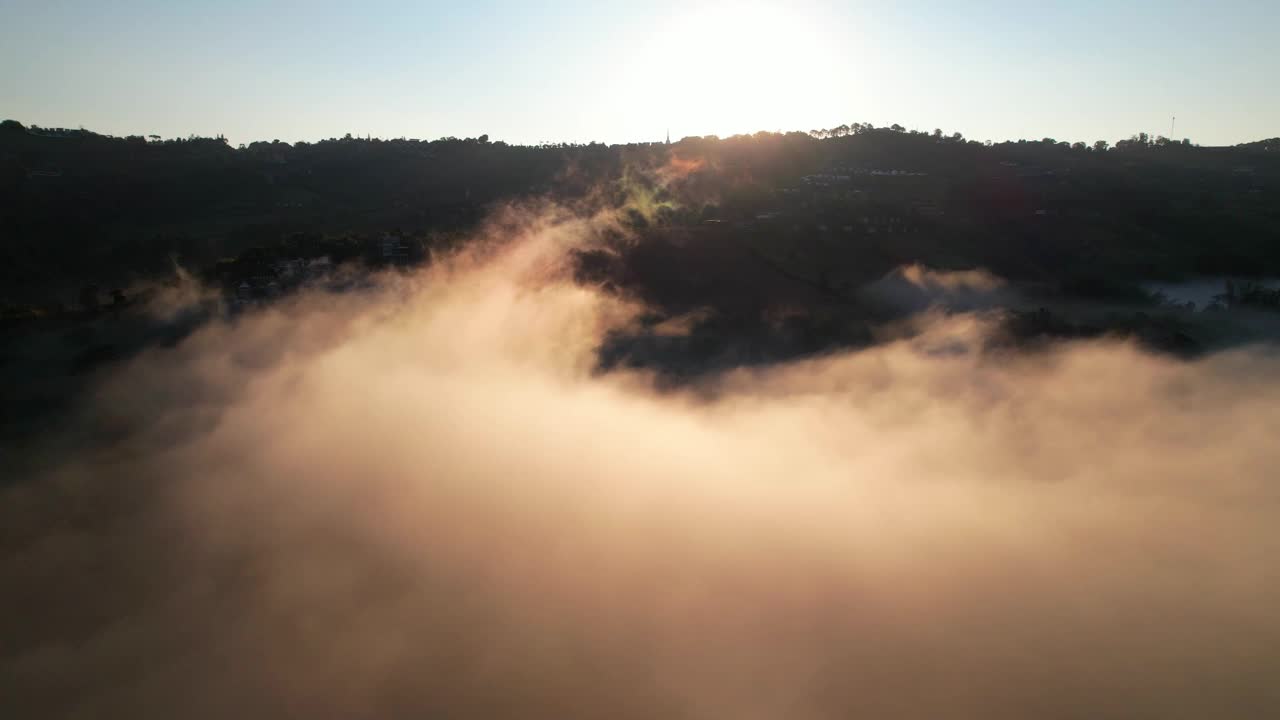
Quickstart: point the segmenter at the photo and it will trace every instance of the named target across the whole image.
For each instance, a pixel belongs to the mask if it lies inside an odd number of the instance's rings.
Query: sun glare
[[[804,12],[776,4],[748,3],[696,8],[671,19],[654,42],[644,67],[657,71],[673,122],[687,124],[690,132],[723,135],[765,129],[808,127],[795,116],[801,104],[810,109],[822,100],[822,80],[829,75],[828,44],[815,18]]]

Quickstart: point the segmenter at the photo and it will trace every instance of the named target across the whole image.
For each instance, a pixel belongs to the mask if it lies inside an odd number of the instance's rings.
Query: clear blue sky
[[[0,116],[47,126],[82,126],[110,134],[227,135],[234,143],[258,139],[311,140],[348,133],[425,138],[480,135],[516,142],[659,140],[669,126],[674,136],[815,128],[857,122],[957,131],[976,139],[1056,137],[1061,140],[1118,139],[1140,131],[1167,135],[1172,114],[1179,118],[1176,136],[1211,145],[1280,136],[1280,1],[1156,2],[1016,2],[763,0],[618,2],[472,0],[468,2],[326,2],[0,0]]]

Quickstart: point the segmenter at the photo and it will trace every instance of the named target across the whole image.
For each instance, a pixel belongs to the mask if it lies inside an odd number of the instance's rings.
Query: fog
[[[1035,354],[982,350],[994,326],[985,314],[925,314],[875,348],[720,374],[672,391],[641,371],[598,372],[595,352],[604,333],[634,323],[644,307],[572,281],[565,250],[591,240],[601,219],[510,214],[467,251],[355,294],[307,294],[197,331],[175,347],[144,352],[105,376],[75,419],[39,443],[0,500],[0,717],[617,718],[1262,718],[1280,714],[1280,525],[1278,519],[1280,363],[1267,349],[1236,350],[1185,363],[1115,341],[1063,344]],[[934,290],[996,287],[986,274],[950,281],[911,269],[903,277]]]

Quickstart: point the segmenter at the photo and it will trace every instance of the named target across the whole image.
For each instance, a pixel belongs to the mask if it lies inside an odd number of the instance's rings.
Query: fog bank
[[[1073,343],[1031,355],[982,352],[989,325],[981,314],[922,319],[917,332],[870,349],[718,375],[690,388],[661,390],[641,371],[596,372],[596,349],[605,333],[636,321],[640,306],[571,282],[564,252],[591,229],[570,217],[504,224],[505,243],[449,259],[360,295],[311,294],[196,332],[176,347],[143,353],[106,379],[76,424],[32,452],[61,453],[40,476],[20,478],[0,494],[0,715],[14,717],[936,718],[1271,717],[1280,712],[1280,525],[1276,524],[1280,363],[1265,350],[1234,351],[1184,363],[1114,342]],[[963,284],[905,275],[931,291],[986,291],[995,281],[977,273]]]

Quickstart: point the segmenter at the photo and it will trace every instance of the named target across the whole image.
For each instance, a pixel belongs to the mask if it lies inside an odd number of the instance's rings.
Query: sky
[[[317,2],[227,0],[216,4],[146,0],[0,0],[0,116],[45,126],[82,127],[109,134],[225,135],[233,142],[314,140],[346,134],[419,138],[488,136],[510,142],[626,142],[768,130],[807,130],[857,122],[960,133],[978,139],[1116,140],[1142,131],[1173,136],[1206,145],[1232,144],[1280,135],[1280,41],[1280,3],[1272,1],[1164,2],[1003,2],[768,0],[696,0],[640,2],[524,0]]]

